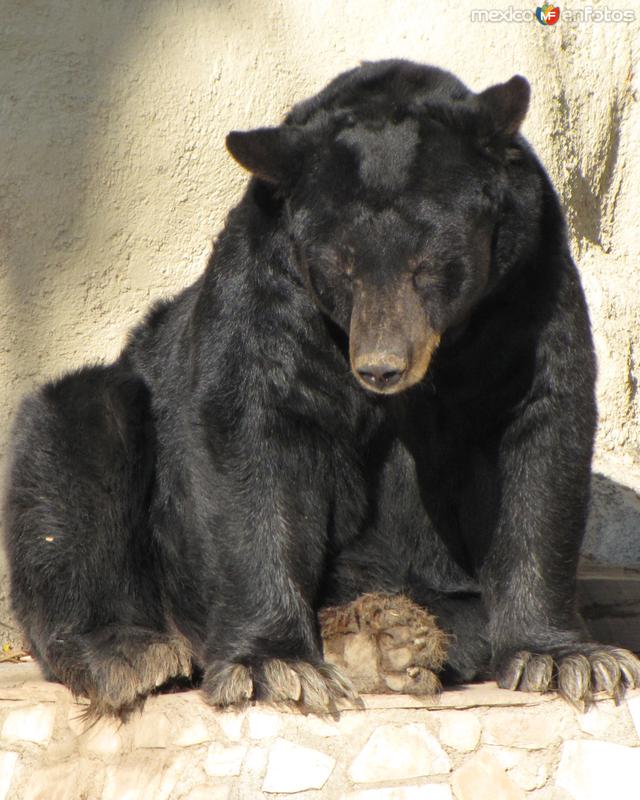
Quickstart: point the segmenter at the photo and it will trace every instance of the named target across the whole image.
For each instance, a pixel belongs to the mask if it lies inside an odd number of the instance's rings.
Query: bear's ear
[[[280,185],[291,182],[299,174],[302,158],[302,136],[297,128],[283,126],[275,128],[262,128],[244,132],[232,131],[226,136],[226,147],[235,160],[242,166],[257,177],[272,184]]]
[[[501,137],[511,137],[517,133],[527,113],[530,97],[530,86],[527,80],[519,75],[515,75],[507,82],[490,87],[478,95],[478,101],[489,117],[493,135]]]

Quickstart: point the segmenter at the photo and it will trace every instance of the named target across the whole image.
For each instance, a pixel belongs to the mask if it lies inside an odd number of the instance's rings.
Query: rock
[[[114,720],[103,718],[89,725],[82,716],[82,709],[74,704],[68,713],[67,721],[70,729],[77,737],[77,743],[80,749],[101,755],[110,755],[119,752],[123,746],[123,734],[129,730]]]
[[[541,789],[532,791],[527,796],[527,800],[576,800],[575,798],[564,790],[554,786],[548,786]]]
[[[81,736],[88,731],[88,724],[83,715],[87,711],[87,706],[76,703],[72,703],[69,708],[67,715],[67,723],[72,733],[77,736]]]
[[[480,752],[486,754],[497,762],[507,773],[509,778],[526,791],[530,791],[540,788],[547,782],[549,775],[549,770],[547,762],[547,754],[536,751],[528,751],[521,749],[513,749],[496,746],[484,746]]]
[[[173,742],[176,746],[183,747],[188,747],[209,742],[213,738],[209,732],[206,723],[200,718],[196,718],[185,726],[180,728],[178,732],[174,737]]]
[[[0,800],[6,800],[10,789],[14,771],[19,759],[19,753],[8,751],[0,752]]]
[[[539,706],[554,701],[554,697],[550,695],[507,690],[499,687],[492,680],[478,684],[471,684],[444,690],[435,705],[442,708],[454,708],[463,709],[473,707],[490,707]]]
[[[28,781],[22,797],[26,800],[67,800],[71,798],[96,796],[92,790],[92,784],[99,785],[102,771],[102,767],[91,763],[86,759],[74,759],[73,762],[47,767],[38,768],[29,776],[23,776]],[[0,798],[4,796],[0,793]]]
[[[494,758],[500,765],[504,769],[508,771],[514,768],[521,763],[525,754],[522,750],[492,746],[484,746],[481,751],[487,753]]]
[[[182,797],[181,800],[229,800],[231,793],[231,786],[225,786],[202,784],[195,787],[187,794]]]
[[[479,743],[481,732],[481,725],[476,715],[470,711],[448,711],[439,715],[440,722],[439,735],[440,742],[446,746],[462,752],[469,752],[475,750]]]
[[[605,739],[619,743],[634,746],[640,743],[631,715],[628,711],[625,702],[617,706],[612,700],[600,700],[585,713],[577,715],[577,721],[580,729],[594,738]],[[574,736],[564,738],[575,738]]]
[[[559,742],[562,736],[561,725],[564,715],[556,708],[554,714],[546,713],[541,709],[521,709],[517,710],[503,709],[495,709],[484,719],[483,741],[487,744],[528,749],[543,749]]]
[[[340,800],[453,800],[451,790],[447,784],[426,784],[428,785],[394,787],[379,789],[369,789],[359,790],[342,795]]]
[[[457,800],[524,800],[525,796],[524,791],[513,782],[495,759],[489,754],[483,751],[474,756],[452,775],[452,786]]]
[[[626,702],[638,736],[640,738],[640,692],[634,692],[633,694],[629,693],[626,698]]]
[[[333,770],[336,762],[334,758],[322,752],[296,744],[279,737],[272,745],[269,752],[267,771],[262,787],[263,792],[274,793],[293,793],[313,789],[321,789],[327,781]]]
[[[158,752],[148,756],[143,750],[129,756],[115,765],[108,767],[101,800],[162,800],[167,800],[174,795],[175,787],[187,768],[189,762],[183,755],[171,759]],[[66,796],[65,800],[79,796],[73,793]],[[92,799],[98,795],[90,793],[86,796]]]
[[[593,736],[601,736],[605,734],[607,730],[611,725],[613,720],[610,714],[607,714],[595,704],[585,713],[578,715],[578,723],[581,730]]]
[[[166,714],[160,712],[150,711],[146,711],[136,718],[134,724],[134,747],[139,748],[156,748],[160,749],[168,746],[173,738],[175,726],[171,724]]]
[[[420,722],[402,725],[387,724],[379,727],[374,731],[367,742],[350,767],[349,774],[353,782],[360,783],[409,779],[424,776],[445,774],[451,771],[451,761],[435,737],[428,732],[425,725]]]
[[[226,738],[234,742],[240,741],[242,737],[242,729],[246,714],[243,712],[229,711],[219,712],[216,716],[216,720]]]
[[[525,757],[512,769],[508,771],[508,775],[518,786],[526,791],[531,791],[542,788],[546,783],[549,777],[549,768],[547,764],[540,759],[540,754],[536,753],[527,753]]]
[[[245,774],[259,778],[263,774],[267,761],[267,750],[263,747],[251,747],[247,754],[244,765]]]
[[[228,747],[218,743],[213,743],[209,748],[207,757],[204,767],[207,774],[211,776],[239,776],[241,769],[243,760],[247,751],[247,745],[237,745]]]
[[[260,740],[277,736],[282,726],[281,718],[274,712],[257,707],[250,709],[248,716],[248,737],[255,740]]]
[[[307,731],[317,736],[326,737],[334,737],[339,736],[341,732],[339,726],[333,723],[330,723],[321,717],[309,714],[304,720],[304,726]]]
[[[572,740],[564,743],[561,758],[556,777],[556,786],[565,790],[577,800],[603,800],[603,798],[615,798],[615,800],[635,800],[640,790],[640,748],[633,748],[608,742],[585,740]]]
[[[53,730],[55,718],[55,706],[43,703],[35,706],[19,708],[9,713],[5,720],[0,734],[1,738],[10,741],[26,741],[44,745],[51,737]]]
[[[436,697],[388,694],[363,695],[365,709],[379,709],[422,708],[440,711],[447,709],[461,709],[487,707],[531,707],[544,706],[548,704],[557,705],[561,703],[553,694],[519,692],[501,689],[493,682],[485,682],[481,684],[472,684],[454,688],[447,688]]]
[[[122,737],[116,728],[114,723],[109,720],[100,720],[96,725],[88,729],[80,738],[81,744],[87,751],[101,755],[111,755],[119,752],[122,748]]]

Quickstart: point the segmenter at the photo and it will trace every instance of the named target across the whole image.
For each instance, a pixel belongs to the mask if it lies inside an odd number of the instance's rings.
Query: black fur
[[[84,369],[46,386],[25,401],[17,418],[5,512],[14,609],[46,674],[93,698],[97,713],[125,714],[158,683],[189,671],[190,660],[204,673],[203,690],[218,705],[264,696],[319,707],[350,690],[323,661],[316,612],[370,592],[404,593],[430,609],[453,636],[445,676],[456,681],[494,673],[504,686],[547,689],[564,663],[562,687],[571,683],[571,657],[585,656],[568,697],[579,702],[601,687],[615,692],[639,679],[628,658],[608,654],[607,680],[597,681],[604,648],[589,644],[575,605],[576,566],[586,518],[596,409],[594,356],[583,292],[569,252],[561,209],[549,179],[517,129],[526,111],[529,87],[521,77],[476,96],[453,76],[437,69],[398,61],[369,64],[337,77],[321,94],[295,107],[281,128],[229,135],[228,148],[254,175],[240,204],[230,214],[204,276],[174,300],[157,306],[135,331],[115,364]],[[373,350],[394,367],[378,377],[357,364]],[[549,654],[523,683],[525,653]],[[584,663],[596,665],[583,691]]]

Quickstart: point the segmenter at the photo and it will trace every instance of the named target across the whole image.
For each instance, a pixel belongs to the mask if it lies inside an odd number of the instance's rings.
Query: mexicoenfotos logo
[[[545,4],[536,8],[536,19],[543,25],[554,25],[560,19],[560,8],[549,4]]]
[[[545,0],[541,0],[541,5],[535,11],[530,7],[519,7],[511,5],[499,8],[476,8],[471,10],[470,15],[471,22],[482,23],[530,23],[537,20],[540,24],[552,30],[560,18],[560,8]],[[627,23],[634,22],[639,16],[633,8],[612,8],[600,5],[596,6],[586,5],[579,8],[568,7],[563,4],[562,15],[563,25],[607,23]]]

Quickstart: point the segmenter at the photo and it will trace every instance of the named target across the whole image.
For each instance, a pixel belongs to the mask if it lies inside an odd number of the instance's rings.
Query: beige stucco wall
[[[224,151],[223,140],[228,130],[277,122],[292,102],[316,91],[336,73],[362,60],[397,56],[434,63],[454,71],[475,90],[522,72],[533,83],[533,102],[525,130],[555,179],[571,221],[574,249],[589,297],[600,359],[600,459],[614,460],[621,478],[640,464],[640,291],[638,206],[640,179],[640,77],[640,7],[635,23],[560,23],[548,29],[535,22],[471,22],[472,8],[507,8],[511,2],[340,0],[154,0],[59,0],[55,2],[6,0],[1,4],[0,69],[0,454],[5,455],[7,428],[19,397],[43,380],[86,362],[112,358],[122,345],[126,331],[154,298],[169,294],[192,281],[202,269],[214,237],[246,180]],[[535,2],[514,5],[531,11]]]

